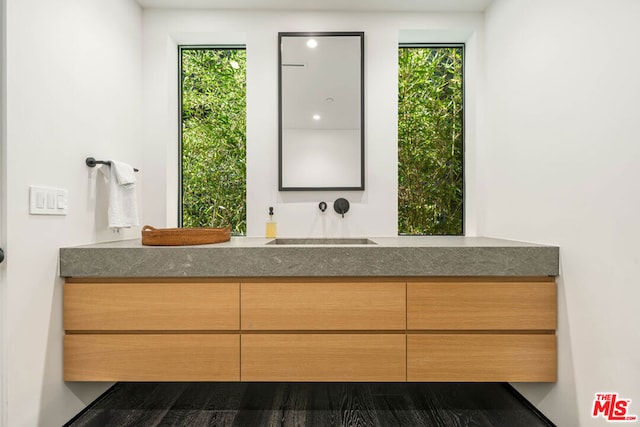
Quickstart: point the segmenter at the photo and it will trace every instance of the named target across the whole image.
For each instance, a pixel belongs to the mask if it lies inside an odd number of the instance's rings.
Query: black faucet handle
[[[342,215],[342,218],[344,218],[344,214],[348,212],[350,206],[349,201],[343,198],[339,198],[334,201],[334,209],[337,213]]]

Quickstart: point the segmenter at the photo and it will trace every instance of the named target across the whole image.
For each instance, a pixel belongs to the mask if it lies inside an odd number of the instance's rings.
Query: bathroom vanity
[[[223,244],[183,247],[144,247],[136,240],[63,248],[60,253],[60,273],[66,279],[64,291],[64,374],[67,381],[447,381],[549,382],[556,380],[556,277],[558,273],[558,248],[504,240],[467,237],[370,238],[374,244],[267,244],[270,239],[236,238]]]

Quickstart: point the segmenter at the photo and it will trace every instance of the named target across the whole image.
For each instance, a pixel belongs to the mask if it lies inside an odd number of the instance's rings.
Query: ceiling
[[[303,10],[336,11],[423,12],[480,12],[485,10],[493,0],[135,0],[144,8],[210,9],[245,10]]]

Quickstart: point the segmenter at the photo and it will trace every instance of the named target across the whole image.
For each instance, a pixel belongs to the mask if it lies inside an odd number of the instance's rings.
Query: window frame
[[[183,64],[183,50],[247,50],[246,44],[186,44],[184,45],[178,45],[178,122],[178,195],[177,212],[178,227],[183,228],[183,155],[184,151],[183,146],[183,122],[182,118],[183,112],[183,82],[182,78]]]
[[[466,199],[467,195],[466,186],[466,70],[465,66],[466,62],[466,43],[462,42],[409,42],[405,43],[398,43],[398,50],[402,49],[419,48],[462,48],[462,59],[461,70],[462,80],[461,84],[462,90],[462,121],[461,125],[462,145],[462,199],[461,203],[462,225],[461,234],[444,234],[440,235],[434,234],[415,234],[401,233],[398,226],[398,236],[466,236]]]

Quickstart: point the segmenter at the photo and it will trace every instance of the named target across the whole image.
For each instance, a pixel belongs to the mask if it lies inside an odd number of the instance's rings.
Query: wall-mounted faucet
[[[334,209],[337,213],[342,215],[342,218],[344,218],[344,214],[348,212],[350,206],[348,200],[347,200],[343,198],[340,198],[334,201]]]

